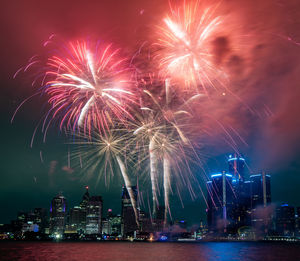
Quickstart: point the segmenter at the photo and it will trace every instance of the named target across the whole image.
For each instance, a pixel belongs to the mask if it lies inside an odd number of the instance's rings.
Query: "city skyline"
[[[228,154],[227,159],[228,169],[220,171],[217,173],[211,173],[207,182],[206,189],[204,189],[204,194],[207,195],[205,198],[200,198],[200,205],[198,201],[196,212],[194,208],[194,216],[190,217],[183,207],[181,210],[174,211],[177,216],[171,213],[172,219],[168,218],[168,222],[172,222],[176,220],[184,220],[188,223],[189,227],[197,225],[201,222],[207,223],[207,210],[214,206],[219,199],[219,197],[216,193],[215,197],[216,190],[209,187],[212,181],[215,180],[222,179],[222,173],[231,173],[226,175],[226,179],[231,179],[231,181],[234,176],[234,180],[241,179],[245,184],[251,182],[256,184],[256,177],[260,178],[264,174],[268,180],[268,184],[266,188],[269,194],[266,199],[260,198],[254,199],[256,203],[252,203],[256,206],[263,206],[266,204],[272,204],[273,208],[276,208],[276,206],[287,205],[293,206],[297,208],[299,204],[299,201],[294,204],[284,200],[280,200],[274,201],[273,198],[277,198],[281,196],[273,193],[274,189],[270,182],[271,178],[271,175],[264,172],[255,174],[249,175],[245,173],[245,156],[238,156],[235,154]],[[102,214],[112,210],[116,214],[122,214],[122,208],[123,202],[121,205],[120,194],[124,195],[124,184],[123,187],[119,187],[119,194],[117,200],[119,206],[115,205],[114,209],[110,203],[111,199],[104,199],[105,204],[105,208],[101,206],[102,210]],[[64,203],[65,213],[67,213],[80,205],[84,204],[83,201],[79,201],[79,198],[65,197],[63,191],[56,192],[57,196],[53,200],[61,195],[66,201],[67,199],[68,204]],[[50,218],[53,206],[52,202],[49,206],[41,205],[32,205],[25,209],[17,209],[15,213],[32,211],[34,208],[41,207],[44,209],[50,209]],[[149,212],[150,206],[145,205],[141,205],[143,201],[137,201],[139,210]],[[85,194],[89,192],[89,186],[84,186],[77,188],[79,194],[82,193],[81,189],[85,188],[87,192]],[[227,190],[226,194],[231,193],[228,190],[232,190],[232,188],[227,181]],[[258,195],[263,192],[256,189],[257,197],[263,197]],[[233,199],[233,193],[230,199],[230,196],[226,196],[229,201]],[[98,190],[92,190],[97,194],[103,198],[101,193],[95,192]],[[232,162],[237,162],[242,162],[237,164],[236,166],[232,165]],[[12,213],[9,213],[9,217],[16,216]],[[9,223],[13,218],[9,219],[11,220],[6,221],[1,223]],[[204,204],[204,202],[208,202],[208,205]],[[272,188],[272,194],[270,189],[270,188]],[[247,189],[244,186],[243,189]],[[267,203],[264,202],[265,199]],[[90,197],[88,193],[88,197]]]
[[[206,220],[206,215],[205,210],[207,207],[204,197],[200,196],[190,205],[187,199],[187,206],[182,207],[172,208],[172,215],[175,218],[188,220],[189,225],[198,224],[202,220]],[[90,191],[93,191],[93,194],[98,194],[102,196],[104,200],[104,211],[112,208],[114,212],[121,213],[121,205],[119,201],[119,197],[122,186],[122,183],[116,182],[108,187],[108,188],[104,186],[102,191],[98,190],[99,185],[93,186],[92,183],[89,187]],[[3,212],[1,223],[7,223],[12,220],[16,213],[21,210],[23,211],[27,211],[33,208],[31,202],[38,202],[42,202],[34,205],[36,207],[51,208],[48,205],[49,198],[44,199],[41,201],[37,196],[30,202],[27,201],[19,202],[21,208],[12,207],[10,212],[7,211]],[[70,206],[77,206],[75,197],[81,196],[80,192],[80,188],[84,188],[90,182],[76,182],[73,190],[69,191],[65,188],[62,185],[58,191],[49,190],[49,196],[51,197],[55,194],[63,193],[70,201]],[[276,194],[276,189],[273,184],[276,180],[276,176],[274,176],[270,173],[266,172],[272,176],[272,203],[279,204],[287,203],[296,207],[299,201],[296,197],[294,200],[288,200],[284,198],[280,194]],[[222,171],[229,172],[228,166],[217,171],[211,172],[208,177],[217,173],[221,173]],[[246,171],[245,178],[250,179],[251,174],[258,174],[258,172],[250,173]],[[224,160],[225,167],[229,158],[232,154],[227,154]],[[179,202],[177,197],[173,195],[172,200]],[[192,217],[188,211],[189,207],[193,213]],[[143,207],[147,210],[150,206]],[[206,188],[204,188],[204,193],[205,195]],[[197,209],[195,213],[195,208]]]
[[[239,240],[295,240],[300,232],[300,206],[292,206],[286,203],[280,204],[272,202],[271,187],[271,175],[264,173],[251,175],[247,178],[244,171],[245,163],[244,155],[231,154],[228,158],[228,171],[212,174],[207,182],[206,200],[208,204],[206,210],[206,221],[201,220],[196,224],[190,224],[184,219],[175,218],[166,220],[164,206],[159,205],[155,214],[147,213],[138,204],[137,217],[127,189],[124,185],[120,196],[121,214],[117,214],[111,209],[103,212],[103,201],[101,195],[94,196],[89,193],[89,187],[85,185],[85,191],[82,195],[81,201],[77,201],[76,206],[71,206],[61,192],[52,198],[49,211],[44,208],[35,208],[29,211],[18,211],[17,218],[12,220],[10,224],[1,225],[2,237],[11,234],[16,240],[33,239],[37,234],[39,240],[130,240],[170,241],[191,240]],[[135,199],[138,203],[139,192],[136,185],[128,188],[133,191]]]

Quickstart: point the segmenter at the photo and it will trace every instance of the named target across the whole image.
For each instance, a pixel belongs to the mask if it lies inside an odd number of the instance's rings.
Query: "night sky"
[[[52,33],[67,41],[77,39],[101,39],[114,43],[130,54],[144,41],[149,41],[154,34],[155,26],[160,24],[168,11],[168,1],[160,0],[112,0],[90,1],[3,1],[1,8],[0,22],[1,34],[1,124],[1,164],[0,203],[1,223],[5,223],[16,217],[17,210],[29,210],[35,207],[49,207],[51,198],[62,190],[71,207],[79,203],[84,192],[84,185],[89,185],[91,194],[99,194],[103,196],[105,209],[112,208],[114,212],[119,213],[121,205],[120,197],[122,181],[115,178],[108,188],[92,181],[80,180],[80,171],[75,168],[68,168],[67,158],[68,148],[64,137],[54,125],[50,130],[45,145],[39,132],[32,148],[30,148],[31,137],[44,109],[48,106],[44,98],[31,100],[22,107],[11,125],[10,120],[18,105],[26,98],[36,92],[37,86],[32,87],[30,73],[20,75],[14,80],[13,75],[32,55],[43,53],[43,44]],[[221,64],[230,77],[230,87],[239,99],[225,99],[210,113],[225,126],[231,126],[234,132],[233,136],[241,153],[245,155],[248,166],[247,173],[257,173],[264,170],[272,175],[272,202],[287,202],[295,206],[300,206],[300,72],[300,4],[298,0],[227,0],[221,4],[220,11],[232,24],[213,42],[216,62]],[[199,153],[203,159],[205,172],[210,173],[226,169],[226,156],[233,150],[226,140],[224,131],[216,126],[215,130],[203,140],[199,126],[199,141],[202,145]],[[205,218],[205,205],[200,192],[195,192],[199,195],[193,202],[183,189],[184,210],[174,195],[171,201],[173,218],[186,218],[191,224]],[[201,175],[200,168],[197,175]]]

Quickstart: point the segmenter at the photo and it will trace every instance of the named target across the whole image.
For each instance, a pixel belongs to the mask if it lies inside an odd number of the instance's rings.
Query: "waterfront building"
[[[86,228],[86,209],[83,209],[79,206],[75,206],[75,207],[70,209],[69,212],[69,216],[68,229],[74,233],[84,233],[84,232]]]
[[[246,179],[245,174],[245,158],[241,155],[234,153],[233,155],[229,155],[228,162],[228,169],[229,173],[233,176],[232,181],[233,195],[234,193],[233,202],[232,212],[231,227],[232,233],[236,233],[239,228],[245,226],[249,226],[251,223],[251,196],[250,192],[251,190],[251,186],[249,182],[244,179]]]
[[[207,202],[208,206],[207,213],[207,220],[208,226],[210,231],[222,233],[227,232],[227,228],[233,221],[233,215],[234,191],[232,185],[232,181],[233,175],[223,172],[224,173],[220,173],[211,175],[211,180],[207,182]]]
[[[50,234],[54,234],[61,235],[64,233],[66,217],[66,201],[65,197],[61,194],[59,194],[59,195],[53,198],[51,202],[50,211]]]
[[[86,234],[101,234],[102,232],[102,216],[103,202],[101,196],[91,196],[87,204],[86,209]]]
[[[271,227],[272,212],[269,207],[271,202],[271,177],[264,172],[261,174],[250,175],[251,193],[251,219],[252,225],[257,231],[264,232],[265,235]]]
[[[108,218],[109,226],[109,234],[116,237],[121,236],[121,228],[122,220],[121,215],[113,215]]]
[[[122,214],[121,212],[122,220],[121,229],[122,235],[123,237],[132,236],[134,235],[135,231],[137,231],[138,227],[136,220],[134,209],[132,204],[130,198],[127,188],[123,185],[122,192]],[[130,188],[133,192],[134,198],[137,203],[138,194],[137,187],[135,186],[131,186]]]
[[[251,175],[250,177],[251,187],[251,191],[252,209],[254,209],[258,206],[262,206],[266,207],[267,205],[271,203],[271,186],[270,181],[271,177],[263,172],[262,174]]]
[[[46,227],[47,229],[48,223],[47,210],[44,208],[35,208],[33,212],[34,216],[34,218],[33,222],[38,226],[38,232],[40,232],[45,233]]]
[[[279,205],[276,209],[275,223],[276,221],[276,230],[280,236],[294,236],[295,232],[295,208],[285,203],[280,206]]]

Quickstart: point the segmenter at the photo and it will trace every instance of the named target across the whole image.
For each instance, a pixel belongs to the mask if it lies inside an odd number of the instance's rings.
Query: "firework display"
[[[78,145],[73,155],[81,161],[89,171],[99,179],[104,175],[105,185],[115,172],[119,172],[128,191],[135,214],[136,221],[138,225],[138,206],[131,189],[137,173],[127,171],[134,166],[145,165],[146,179],[150,180],[152,197],[152,215],[155,216],[158,207],[161,202],[160,191],[163,190],[163,203],[165,207],[164,220],[166,224],[170,210],[170,193],[176,193],[180,197],[179,191],[183,187],[194,195],[192,183],[198,183],[190,168],[190,164],[197,155],[194,148],[192,119],[194,118],[195,107],[202,97],[209,97],[207,89],[221,82],[226,73],[212,63],[213,57],[209,44],[212,36],[218,31],[222,21],[221,17],[215,15],[216,6],[203,8],[198,1],[192,1],[177,8],[171,8],[170,15],[164,18],[158,30],[158,39],[153,39],[155,45],[160,47],[150,59],[150,63],[155,64],[159,61],[157,68],[151,73],[129,63],[129,59],[121,57],[119,50],[101,42],[92,43],[83,41],[71,42],[48,57],[43,69],[41,88],[37,91],[47,97],[49,109],[42,121],[42,130],[46,132],[51,122],[58,122],[59,130],[65,130],[73,140],[73,144]],[[37,57],[33,57],[23,71],[40,63]]]

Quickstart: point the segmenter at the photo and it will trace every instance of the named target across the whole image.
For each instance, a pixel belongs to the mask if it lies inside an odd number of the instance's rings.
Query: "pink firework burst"
[[[45,84],[43,84],[43,92],[49,96],[48,101],[51,106],[51,114],[53,118],[59,118],[60,129],[64,126],[75,131],[76,128],[82,128],[90,133],[93,128],[104,131],[117,119],[122,121],[131,116],[129,109],[129,104],[134,102],[135,98],[130,79],[130,71],[126,63],[126,59],[119,58],[119,49],[115,50],[110,46],[97,43],[93,48],[84,41],[74,43],[69,43],[67,50],[67,55],[62,56],[58,55],[54,55],[47,59],[47,70],[45,74]]]
[[[178,81],[183,82],[185,87],[200,87],[206,92],[206,87],[211,86],[215,87],[217,85],[216,81],[225,76],[225,74],[213,64],[213,55],[211,51],[211,41],[222,28],[222,17],[216,15],[216,10],[218,6],[202,6],[198,0],[185,2],[184,0],[182,7],[171,8],[170,14],[163,19],[163,24],[158,31],[158,40],[157,44],[160,48],[156,56],[159,61],[159,66],[165,77]],[[222,77],[217,77],[221,75]]]

